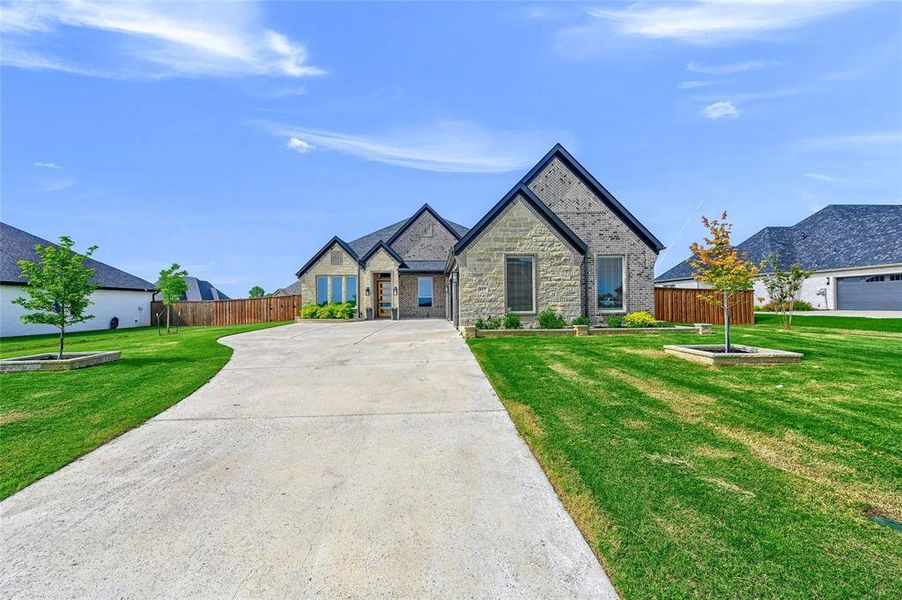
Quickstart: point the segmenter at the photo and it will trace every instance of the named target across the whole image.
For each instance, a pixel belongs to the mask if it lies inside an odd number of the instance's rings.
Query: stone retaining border
[[[96,352],[65,353],[63,360],[47,360],[48,357],[54,357],[57,353],[45,353],[4,359],[0,360],[0,373],[35,371],[63,371],[84,368],[118,361],[121,357],[121,351],[100,351]]]
[[[694,346],[668,345],[664,346],[665,353],[690,361],[711,366],[762,365],[790,364],[801,363],[803,354],[794,352],[734,344],[730,347],[745,352],[727,354],[720,352],[715,352],[708,350],[722,348],[722,345],[708,345]]]
[[[586,325],[579,325],[571,327],[558,329],[477,329],[473,326],[463,326],[459,328],[464,339],[485,338],[514,337],[552,336],[576,336],[622,334],[636,334],[686,332],[695,331],[702,333],[701,329],[689,326],[634,328],[590,328]]]

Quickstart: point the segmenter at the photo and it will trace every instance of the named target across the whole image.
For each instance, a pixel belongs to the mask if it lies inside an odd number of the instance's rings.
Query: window
[[[883,282],[885,279],[883,275],[878,275],[880,276],[872,276],[865,279],[865,282],[871,283],[876,282]]]
[[[357,276],[349,276],[345,278],[347,293],[347,301],[352,303],[356,305],[358,288],[357,280]]]
[[[426,222],[424,225],[421,236],[426,237],[434,237],[434,226],[432,222]]]
[[[417,281],[418,295],[418,307],[432,307],[433,301],[433,281],[431,277],[418,277]]]
[[[328,303],[328,280],[326,276],[316,276],[316,303],[320,305]]]
[[[513,312],[530,313],[535,312],[535,291],[534,287],[535,261],[533,257],[519,257],[511,256],[506,258],[506,311]]]
[[[342,253],[339,249],[331,252],[331,265],[342,265]]]
[[[343,301],[342,294],[342,284],[343,278],[340,276],[331,276],[331,302],[336,303],[340,303]]]
[[[902,274],[892,274],[888,277],[890,277],[890,281],[902,281]]]
[[[597,308],[603,311],[617,312],[625,310],[624,295],[624,276],[623,257],[617,256],[597,257]]]

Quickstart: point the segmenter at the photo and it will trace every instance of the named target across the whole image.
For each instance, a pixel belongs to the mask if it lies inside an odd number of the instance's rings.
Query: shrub
[[[572,325],[576,326],[581,325],[589,325],[590,323],[589,318],[584,316],[579,316],[581,317],[574,318],[572,322]]]
[[[623,326],[623,316],[619,315],[612,315],[607,317],[606,324],[608,328],[619,328]]]
[[[482,320],[484,319],[479,318],[477,319],[476,319],[474,323],[474,327],[478,330],[483,330],[487,328],[486,325],[485,321]]]
[[[540,312],[538,316],[538,322],[540,327],[546,329],[557,329],[566,327],[566,322],[563,317],[555,313],[553,309],[548,308]]]
[[[300,315],[302,319],[316,319],[319,307],[317,304],[309,304],[301,308]]]
[[[489,329],[499,329],[502,324],[502,319],[499,317],[489,317],[486,328]]]
[[[646,311],[638,311],[629,313],[625,316],[624,321],[625,326],[629,328],[654,327],[656,324],[654,317]]]
[[[321,305],[309,304],[303,307],[300,314],[303,319],[350,319],[354,317],[355,311],[355,305],[351,302],[345,303],[329,303]]]
[[[784,308],[781,304],[774,301],[770,301],[765,304],[755,307],[756,310],[770,312],[780,312]],[[802,300],[795,300],[793,306],[793,311],[808,311],[815,310],[811,304]],[[787,311],[788,307],[786,307]]]
[[[503,324],[505,329],[520,329],[522,325],[520,316],[514,313],[509,313],[505,315]]]
[[[355,305],[350,302],[344,302],[346,303],[336,304],[335,303],[333,312],[334,316],[333,318],[344,319],[349,319],[353,318],[355,311]]]
[[[655,327],[659,327],[664,328],[669,327],[673,327],[673,323],[666,321],[656,321]]]

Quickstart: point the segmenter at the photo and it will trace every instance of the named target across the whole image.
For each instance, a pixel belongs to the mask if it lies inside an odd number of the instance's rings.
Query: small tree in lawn
[[[761,269],[771,266],[772,272],[762,274],[762,282],[779,316],[781,324],[785,330],[791,330],[792,312],[803,282],[814,273],[814,269],[806,270],[801,267],[799,263],[795,263],[790,266],[788,271],[784,271],[776,254],[771,254],[761,263]]]
[[[265,293],[264,289],[260,286],[255,286],[250,289],[249,294],[249,298],[257,298],[264,297]]]
[[[166,329],[168,334],[170,331],[170,326],[171,306],[179,301],[186,292],[188,287],[185,279],[188,275],[187,271],[181,268],[179,264],[173,263],[170,268],[161,270],[160,272],[158,284],[159,291],[162,297],[162,301],[166,309]]]
[[[35,249],[40,258],[38,263],[25,260],[18,260],[21,276],[29,282],[25,288],[28,297],[18,297],[11,301],[31,312],[20,317],[23,323],[54,325],[60,330],[58,359],[63,359],[65,330],[67,326],[87,321],[95,317],[84,312],[92,302],[88,299],[97,287],[89,282],[96,271],[84,265],[84,260],[93,254],[98,246],[90,246],[83,256],[72,251],[74,243],[68,236],[61,236],[58,245],[36,245]]]
[[[726,221],[728,213],[724,212],[720,219],[710,220],[703,216],[702,223],[709,232],[710,237],[704,237],[704,244],[694,243],[689,247],[694,257],[688,262],[694,269],[693,278],[713,289],[716,293],[699,295],[701,299],[722,308],[724,315],[725,337],[725,352],[731,352],[729,311],[731,300],[736,294],[752,288],[752,278],[758,273],[758,268],[748,260],[746,255],[740,256],[730,241],[732,224]]]

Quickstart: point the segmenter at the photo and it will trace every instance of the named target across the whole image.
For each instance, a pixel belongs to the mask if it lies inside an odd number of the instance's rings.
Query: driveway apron
[[[235,351],[231,361],[207,385],[160,415],[0,503],[3,549],[0,598],[345,598],[362,597],[427,598],[615,598],[613,588],[464,343],[449,323],[439,320],[290,325],[223,338]]]

